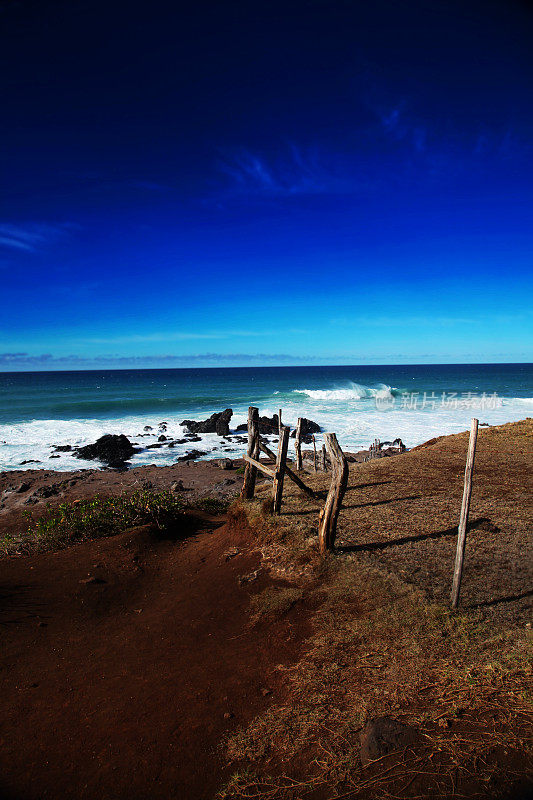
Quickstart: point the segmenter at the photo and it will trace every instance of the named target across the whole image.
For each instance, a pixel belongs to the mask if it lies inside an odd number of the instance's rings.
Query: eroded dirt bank
[[[55,552],[1,561],[0,618],[3,640],[0,667],[1,796],[18,800],[95,798],[211,798],[226,776],[224,753],[220,745],[227,733],[248,722],[276,698],[282,672],[275,667],[294,661],[309,630],[305,608],[297,605],[280,622],[251,625],[250,597],[273,582],[262,570],[255,580],[245,580],[260,567],[260,554],[246,532],[206,516],[190,521],[189,537],[180,542],[181,529],[161,540],[147,527]]]

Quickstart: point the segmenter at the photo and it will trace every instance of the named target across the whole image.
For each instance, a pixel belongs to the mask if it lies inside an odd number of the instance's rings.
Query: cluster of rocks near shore
[[[145,426],[143,432],[136,438],[151,437],[158,440],[143,446],[135,445],[123,434],[105,434],[94,443],[78,447],[68,444],[55,446],[49,458],[59,458],[61,453],[68,453],[80,459],[101,462],[104,469],[125,470],[131,466],[130,460],[133,455],[153,449],[173,448],[177,445],[187,445],[202,441],[202,434],[215,434],[222,439],[221,446],[207,450],[192,448],[183,455],[177,457],[175,463],[193,461],[217,449],[229,451],[235,449],[235,442],[244,445],[248,442],[244,434],[247,430],[247,424],[239,424],[232,435],[230,429],[230,423],[233,413],[230,407],[220,412],[212,414],[209,418],[200,421],[185,419],[180,424],[187,431],[182,438],[174,438],[167,435],[168,422],[164,421],[159,423],[156,430],[150,425]],[[377,440],[368,450],[363,450],[356,453],[345,453],[348,460],[354,462],[395,455],[406,450],[400,438],[393,441],[381,443]],[[279,418],[277,413],[271,417],[259,416],[259,433],[263,436],[277,436],[279,432]],[[302,418],[301,427],[301,438],[303,443],[311,444],[314,434],[323,431],[319,424],[307,418]],[[224,457],[220,464],[226,469],[232,468],[232,460]],[[314,459],[313,452],[303,452],[303,460]],[[296,431],[292,429],[291,438],[296,437]],[[21,465],[40,462],[26,461]]]
[[[157,437],[157,441],[143,446],[134,445],[124,434],[105,434],[94,443],[78,447],[74,445],[56,445],[50,458],[59,458],[61,453],[69,453],[78,459],[100,461],[105,468],[122,470],[129,469],[131,456],[150,449],[168,448],[202,441],[202,434],[215,434],[222,438],[226,446],[222,446],[221,450],[233,450],[231,443],[247,444],[247,437],[239,434],[247,430],[247,424],[238,425],[234,432],[238,435],[231,435],[230,424],[233,411],[230,407],[212,415],[207,419],[200,421],[185,419],[180,424],[187,431],[182,438],[173,438],[167,435],[168,422],[163,421],[159,423],[156,432],[151,425],[146,425],[138,438],[149,437]],[[277,435],[279,431],[279,417],[275,413],[271,418],[266,416],[260,417],[259,428],[261,435]],[[302,419],[302,441],[308,442],[312,441],[312,434],[321,431],[320,426],[311,420]],[[193,448],[177,458],[175,463],[196,460],[210,451]],[[222,459],[224,468],[231,468],[231,459]],[[27,461],[22,463],[39,463]]]

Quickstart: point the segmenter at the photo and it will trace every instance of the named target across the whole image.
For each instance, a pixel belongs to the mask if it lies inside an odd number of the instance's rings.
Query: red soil
[[[139,528],[109,539],[87,543],[61,551],[2,561],[0,584],[0,615],[3,643],[0,661],[0,780],[2,797],[24,800],[76,798],[87,800],[165,798],[211,799],[232,768],[225,764],[221,743],[227,733],[248,722],[275,698],[282,681],[275,665],[291,663],[308,631],[306,609],[296,607],[281,621],[250,626],[249,596],[273,582],[263,571],[255,581],[241,584],[237,578],[258,568],[261,558],[246,533],[209,519],[190,518],[191,526],[201,527],[182,542],[160,539],[148,528]],[[228,558],[228,548],[238,546],[239,554]]]

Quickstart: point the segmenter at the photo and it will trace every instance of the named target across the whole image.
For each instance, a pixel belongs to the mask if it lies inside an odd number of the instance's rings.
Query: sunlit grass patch
[[[0,540],[0,549],[6,554],[15,553],[28,553],[58,549],[81,542],[113,535],[136,525],[151,524],[162,530],[183,513],[184,505],[182,501],[169,491],[155,491],[140,490],[130,495],[104,497],[97,495],[89,499],[63,503],[52,508],[48,506],[44,513],[27,512],[29,525],[27,530],[17,535],[4,535]]]

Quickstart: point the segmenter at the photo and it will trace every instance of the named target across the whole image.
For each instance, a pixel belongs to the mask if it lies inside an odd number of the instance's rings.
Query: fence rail
[[[302,435],[302,418],[298,419],[295,438],[295,471],[288,466],[287,457],[290,428],[281,423],[283,409],[279,409],[279,438],[277,455],[260,438],[258,409],[250,406],[248,416],[248,441],[247,452],[243,457],[246,464],[241,498],[250,499],[254,497],[258,471],[272,480],[272,512],[280,515],[285,477],[293,481],[304,494],[313,499],[317,499],[317,493],[306,484],[297,473],[303,469],[303,461],[301,449]],[[335,433],[325,433],[321,453],[321,466],[325,473],[328,469],[328,460],[331,470],[331,482],[324,506],[320,512],[318,526],[319,548],[323,556],[334,550],[338,518],[347,486],[349,471],[347,460],[339,444]],[[471,427],[465,472],[463,498],[458,529],[457,549],[451,595],[451,604],[454,609],[458,607],[464,558],[478,428],[478,420],[473,418]],[[369,459],[379,458],[383,455],[381,441],[376,438],[370,448]],[[313,468],[317,472],[317,454],[316,441],[313,435]],[[260,452],[264,453],[275,465],[268,465],[260,461]],[[406,448],[400,440],[396,440],[399,453],[404,452]]]

